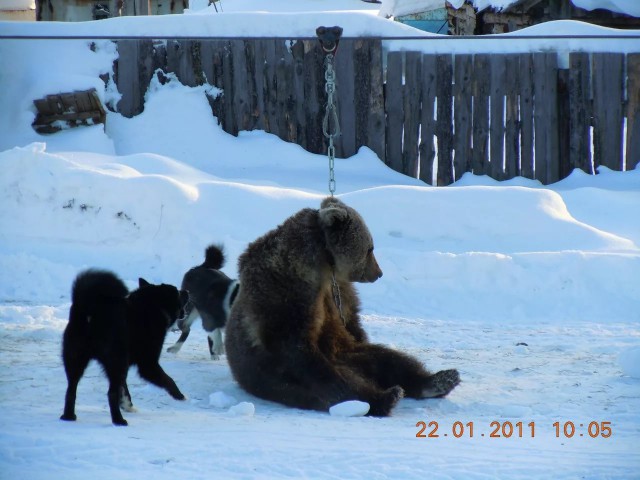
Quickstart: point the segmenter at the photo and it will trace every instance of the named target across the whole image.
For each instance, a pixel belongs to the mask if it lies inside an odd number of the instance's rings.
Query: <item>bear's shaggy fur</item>
[[[251,243],[239,259],[240,289],[227,324],[226,347],[228,361],[234,377],[243,388],[253,395],[293,407],[326,411],[333,405],[348,400],[358,400],[370,403],[369,416],[387,416],[396,403],[405,395],[414,398],[440,397],[448,394],[459,382],[458,371],[448,370],[431,374],[413,357],[383,346],[369,343],[359,319],[359,299],[351,282],[373,282],[383,275],[373,253],[373,239],[360,214],[336,198],[330,197],[324,199],[319,210],[307,208],[298,212],[278,227]]]

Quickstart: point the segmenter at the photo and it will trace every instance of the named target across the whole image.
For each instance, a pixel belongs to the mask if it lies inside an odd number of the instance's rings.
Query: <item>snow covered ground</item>
[[[520,178],[503,184],[469,174],[451,188],[433,188],[389,170],[365,147],[353,158],[336,160],[337,195],[362,213],[372,232],[383,276],[377,283],[358,286],[370,338],[418,356],[430,369],[459,368],[463,382],[446,400],[402,400],[390,418],[342,417],[291,409],[252,397],[236,386],[225,360],[209,361],[205,334],[197,324],[179,355],[164,354],[160,362],[189,399],[179,403],[130,372],[129,382],[137,413],[125,414],[129,428],[112,427],[106,400],[107,383],[98,366],[92,365],[79,385],[76,423],[60,422],[66,382],[60,358],[61,335],[67,321],[71,281],[84,267],[112,268],[133,288],[139,276],[178,285],[185,270],[201,262],[204,249],[211,242],[224,242],[229,260],[224,271],[235,277],[236,260],[247,244],[302,207],[317,207],[327,191],[327,160],[262,132],[243,132],[235,139],[216,126],[202,88],[187,88],[176,82],[150,87],[144,113],[130,120],[109,112],[106,132],[99,126],[41,136],[32,131],[32,100],[44,94],[97,85],[105,101],[118,98],[112,86],[103,91],[98,75],[110,70],[115,51],[107,41],[91,52],[82,42],[0,41],[0,280],[0,479],[206,479],[210,478],[271,479],[496,479],[627,479],[640,478],[640,171],[614,172],[603,169],[594,178],[578,171],[550,188]],[[119,34],[145,23],[149,30],[168,29],[172,18],[122,19]],[[12,24],[11,31],[26,29],[25,24]],[[308,2],[320,11],[322,0]],[[347,16],[376,16],[367,11]],[[170,332],[167,347],[178,338]],[[231,11],[232,0],[222,0]]]

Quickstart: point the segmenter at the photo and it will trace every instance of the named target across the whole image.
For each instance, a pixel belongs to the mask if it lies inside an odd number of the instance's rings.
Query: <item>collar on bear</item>
[[[335,275],[335,271],[332,267],[332,291],[335,303],[338,309],[340,317],[344,325],[346,326],[346,321],[343,314],[341,297],[340,288],[336,280]]]
[[[346,326],[346,320],[343,313],[342,306],[342,302],[341,297],[340,288],[335,276],[335,260],[332,254],[326,246],[324,249],[327,260],[331,268],[332,282],[332,293],[334,298],[334,302],[337,308],[338,308],[339,314],[343,324]]]

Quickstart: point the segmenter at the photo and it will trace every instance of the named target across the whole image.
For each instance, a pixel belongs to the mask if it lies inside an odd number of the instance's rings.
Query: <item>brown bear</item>
[[[323,199],[320,210],[305,208],[289,218],[281,225],[251,243],[239,259],[240,289],[228,320],[226,338],[227,359],[234,377],[241,387],[255,396],[297,408],[327,411],[333,405],[350,400],[358,400],[370,403],[369,416],[386,416],[403,396],[418,398],[440,397],[449,393],[460,381],[457,370],[446,370],[431,374],[415,358],[384,346],[369,343],[359,318],[359,300],[352,282],[374,282],[383,275],[375,257],[372,237],[362,217],[334,196]]]

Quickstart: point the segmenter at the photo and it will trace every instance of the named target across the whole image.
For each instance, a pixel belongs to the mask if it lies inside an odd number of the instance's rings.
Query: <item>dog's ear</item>
[[[143,278],[141,276],[139,279],[139,286],[140,288],[150,286],[152,285]]]

